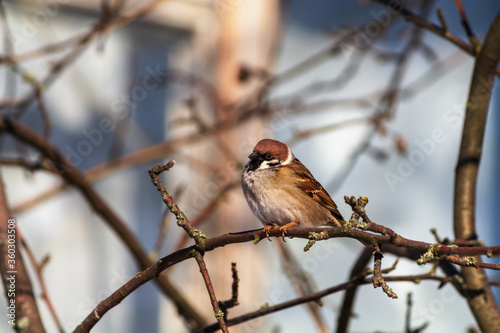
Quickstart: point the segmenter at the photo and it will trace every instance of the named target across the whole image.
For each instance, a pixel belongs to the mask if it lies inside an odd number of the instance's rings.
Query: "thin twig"
[[[164,0],[153,0],[141,6],[130,10],[117,17],[113,17],[113,15],[108,15],[105,17],[101,17],[101,21],[96,23],[94,27],[89,31],[79,36],[74,40],[70,38],[71,42],[74,43],[74,48],[67,54],[52,64],[48,74],[42,79],[38,80],[40,87],[45,89],[53,83],[57,77],[79,57],[94,38],[100,35],[129,24],[149,14],[159,6],[167,2]],[[13,104],[0,106],[0,108],[11,107],[16,107],[18,112],[19,117],[33,101],[37,99],[37,94],[36,89],[34,89],[26,94]],[[18,62],[14,56],[2,59],[10,63],[17,64]],[[109,21],[102,21],[105,18],[109,19]],[[115,8],[118,10],[119,6]]]
[[[150,177],[152,182],[160,193],[162,198],[164,202],[170,210],[175,216],[177,220],[177,224],[182,227],[187,234],[198,244],[202,243],[207,237],[199,230],[194,227],[189,220],[179,208],[174,200],[159,179],[159,175],[163,172],[168,171],[175,163],[174,159],[163,166],[157,165],[148,171]]]
[[[331,294],[351,288],[356,284],[363,284],[374,283],[372,278],[356,277],[355,278],[343,283],[317,292],[313,294],[298,298],[272,306],[267,307],[230,319],[225,323],[229,326],[237,325],[260,317],[286,309],[309,302],[315,301]],[[450,278],[440,278],[426,274],[421,275],[409,276],[400,276],[402,277],[395,276],[391,278],[391,281],[409,282],[408,281],[414,282],[424,280],[448,281]],[[218,324],[214,324],[195,331],[193,333],[206,333],[215,332],[218,328]]]
[[[224,301],[219,301],[219,305],[221,310],[224,314],[224,319],[227,320],[228,311],[227,310],[236,306],[239,305],[238,297],[239,285],[239,281],[238,272],[236,268],[236,263],[232,261],[231,265],[232,279],[233,280],[231,288],[231,299]]]
[[[165,239],[166,238],[169,225],[169,210],[165,209],[165,210],[162,214],[159,225],[160,225],[153,247],[152,251],[150,253],[150,257],[153,259],[157,259],[160,252],[161,252]]]
[[[228,329],[225,322],[225,315],[221,310],[218,302],[215,293],[205,262],[201,253],[197,251],[193,251],[193,255],[198,265],[207,289],[210,299],[215,317],[219,325],[221,330],[225,333],[229,333]]]
[[[48,255],[44,256],[40,264],[36,259],[35,255],[28,244],[26,240],[18,229],[19,240],[20,238],[21,243],[31,265],[34,269],[41,289],[41,294],[54,321],[59,332],[64,333],[65,331],[55,309],[54,305],[52,301],[48,292],[47,286],[43,274],[43,270],[50,258]]]
[[[382,287],[383,291],[390,297],[394,299],[398,298],[397,294],[388,286],[382,275],[382,270],[381,268],[383,255],[378,244],[375,244],[374,263],[373,280],[373,284],[374,288]]]
[[[216,209],[223,200],[224,197],[228,195],[229,191],[230,191],[239,186],[241,181],[239,177],[237,179],[224,185],[211,201],[207,203],[191,221],[192,224],[195,228],[202,224]],[[189,238],[186,233],[182,235],[179,239],[174,249],[180,249],[186,246],[187,241]]]
[[[128,248],[140,267],[144,269],[154,264],[137,238],[117,214],[99,194],[95,191],[81,172],[77,169],[49,142],[42,136],[12,118],[0,118],[0,130],[13,135],[18,140],[27,144],[42,154],[46,159],[51,161],[54,166],[58,171],[59,176],[67,182],[78,189],[95,212],[107,222],[119,236],[122,240],[124,245]],[[205,320],[170,281],[167,276],[163,276],[156,280],[160,287],[176,305],[191,327],[201,326]]]
[[[448,27],[446,20],[443,14],[441,9],[439,7],[436,12],[439,20],[441,24],[441,26],[444,31],[448,31],[449,30]]]
[[[472,30],[472,28],[469,22],[461,0],[454,0],[454,2],[460,15],[461,21],[461,23],[474,50],[474,55],[478,55],[477,54],[481,45],[477,38]]]
[[[8,21],[3,0],[0,4],[0,16],[3,35],[3,39],[4,51],[7,57],[10,57],[14,51],[13,40],[11,30]],[[13,75],[13,71],[7,69],[5,72],[5,82],[9,82],[11,84],[6,84],[4,88],[6,98],[10,97],[14,98],[16,94],[17,89],[17,85],[12,83],[16,82],[15,81],[15,75]]]
[[[408,9],[399,1],[387,0],[373,0],[387,6],[405,17],[405,19],[449,41],[470,55],[474,56],[476,50],[468,43],[462,40],[448,30],[441,27],[419,16]],[[500,76],[500,68],[496,68],[495,72],[497,76]]]
[[[410,291],[407,295],[407,308],[405,320],[405,333],[420,333],[431,323],[427,321],[417,328],[413,329],[411,327],[411,316],[413,305],[412,298],[412,294]]]
[[[92,168],[85,173],[86,179],[90,182],[94,182],[122,169],[130,168],[139,164],[161,158],[169,154],[178,153],[178,148],[187,144],[199,142],[208,134],[200,135],[200,133],[189,134],[189,135],[160,143],[105,162]],[[420,77],[406,86],[401,88],[401,99],[406,98],[413,97],[416,91],[429,87],[436,81],[430,74],[438,72],[438,65],[444,66],[448,69],[457,68],[456,64],[448,57],[433,66],[425,73]],[[69,187],[64,183],[44,191],[39,194],[16,205],[12,208],[14,213],[18,214],[26,211],[56,196]],[[367,134],[367,138],[362,140],[364,144],[351,155],[350,161],[341,173],[344,174],[348,172],[358,156],[369,147],[369,143],[375,132]],[[231,128],[223,122],[213,124],[210,133],[221,133]],[[342,99],[332,101],[320,101],[321,107],[326,107],[331,110],[332,105],[343,105]],[[380,93],[373,93],[358,98],[368,101],[379,98],[384,94]],[[246,116],[243,121],[251,120],[255,116],[260,116],[256,110],[251,117]],[[315,107],[314,103],[303,106],[309,110]],[[328,186],[334,188],[339,188],[339,182]],[[356,103],[356,99],[345,101],[348,103]],[[292,105],[291,115],[297,107]],[[275,109],[271,109],[271,115],[281,107]],[[198,225],[193,217],[192,221],[195,226]],[[347,177],[338,177],[338,179],[344,179]],[[372,106],[372,104],[368,104],[365,106]],[[235,183],[239,183],[239,178]],[[214,202],[219,201],[214,198]]]

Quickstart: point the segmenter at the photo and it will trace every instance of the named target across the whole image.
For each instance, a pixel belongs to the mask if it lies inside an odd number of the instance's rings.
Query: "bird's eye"
[[[269,153],[266,153],[268,154],[264,154],[266,155],[264,156],[266,160],[270,160],[272,157],[273,156]]]

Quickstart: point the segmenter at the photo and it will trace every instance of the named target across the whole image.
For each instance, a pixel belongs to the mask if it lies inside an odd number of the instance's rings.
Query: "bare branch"
[[[219,305],[224,315],[225,320],[227,320],[227,314],[228,316],[227,310],[236,306],[239,305],[238,297],[239,281],[238,272],[236,268],[236,264],[234,261],[232,264],[231,262],[232,280],[233,280],[232,285],[231,292],[232,296],[231,299],[224,301],[219,301]]]
[[[0,130],[11,134],[18,140],[27,144],[38,150],[45,158],[51,161],[60,174],[63,179],[72,185],[78,188],[89,204],[115,231],[123,241],[125,246],[130,250],[140,267],[144,269],[152,265],[153,261],[149,257],[138,240],[126,225],[97,192],[91,187],[83,174],[79,171],[59,152],[46,139],[27,127],[13,119],[9,118],[2,118],[0,121]],[[184,297],[165,275],[156,281],[162,289],[176,305],[181,313],[189,324],[195,327],[204,323],[204,319]]]
[[[423,331],[429,324],[429,322],[427,321],[423,323],[420,327],[413,329],[411,327],[411,316],[413,305],[412,297],[412,293],[410,291],[407,295],[407,310],[405,320],[405,333],[419,333]]]
[[[328,288],[307,296],[294,299],[293,300],[267,307],[231,319],[227,321],[227,326],[232,326],[264,316],[273,313],[309,302],[312,302],[337,292],[351,288],[356,284],[369,284],[373,283],[373,279],[365,277],[362,275],[341,284]],[[396,276],[386,279],[389,281],[409,281],[414,282],[424,280],[449,281],[449,278],[443,278],[434,276],[427,274],[422,275],[408,276]],[[218,324],[213,324],[202,329],[194,331],[194,333],[204,333],[215,332],[218,328]]]
[[[440,27],[430,22],[414,13],[410,10],[404,7],[404,6],[401,2],[389,0],[374,0],[387,6],[392,10],[397,12],[405,17],[405,19],[412,22],[418,26],[423,28],[435,34],[440,36],[454,44],[467,53],[474,56],[476,51],[472,46],[459,38],[444,27]],[[500,74],[500,68],[493,69],[498,77]]]
[[[175,163],[175,161],[169,161],[166,165],[162,166],[157,165],[153,168],[148,171],[152,182],[160,193],[163,200],[170,210],[175,216],[177,220],[177,224],[182,227],[189,237],[195,240],[196,244],[202,243],[206,237],[202,232],[194,227],[189,220],[179,208],[173,199],[168,193],[166,189],[159,179],[159,175],[164,171],[168,171]]]
[[[36,260],[35,255],[29,246],[26,240],[23,235],[19,231],[19,238],[29,260],[31,265],[34,269],[41,289],[42,296],[53,319],[55,323],[59,333],[63,333],[65,332],[61,322],[58,316],[51,298],[48,292],[48,289],[43,274],[43,270],[46,265],[50,259],[50,255],[45,255],[42,259],[40,263]]]
[[[217,320],[220,327],[221,331],[225,333],[229,333],[228,329],[225,322],[225,314],[220,308],[208,271],[206,267],[206,264],[201,253],[197,251],[193,251],[193,255],[198,265],[207,289],[210,299],[216,320]]]
[[[374,259],[373,285],[375,288],[382,287],[383,291],[390,297],[394,299],[398,298],[397,294],[388,286],[382,275],[382,261],[383,255],[377,243],[375,250]]]
[[[227,245],[248,242],[258,243],[262,239],[266,239],[266,232],[262,229],[226,234],[206,239],[203,243],[179,250],[159,260],[154,264],[136,275],[119,289],[97,305],[97,306],[74,332],[88,332],[102,317],[105,313],[118,304],[126,297],[143,284],[156,277],[164,270],[178,263],[192,258],[192,251],[200,251],[205,253]],[[500,256],[500,246],[494,247],[464,247],[440,245],[436,247],[432,244],[410,240],[398,235],[395,239],[385,236],[354,229],[336,228],[309,228],[296,226],[287,230],[287,237],[296,238],[310,239],[312,235],[323,235],[322,240],[339,237],[347,237],[359,240],[364,243],[395,244],[413,249],[423,253],[431,247],[443,254],[459,253],[463,255],[479,254]],[[282,237],[280,229],[276,227],[270,231],[270,237]],[[315,301],[322,297],[314,296],[306,301]],[[405,281],[411,280],[417,282],[419,278],[406,278]],[[386,277],[385,281],[395,281],[390,277]],[[349,283],[340,289],[351,286],[353,282]],[[451,276],[447,282],[451,282]],[[369,283],[373,283],[372,278]]]
[[[355,229],[352,221],[342,228],[310,228],[298,227],[290,228],[287,232],[288,237],[310,239],[306,249],[310,248],[314,242],[335,237],[347,237],[357,239],[362,243],[375,246],[377,253],[381,254],[380,244],[390,244],[415,250],[423,254],[422,257],[429,253],[432,258],[441,258],[463,266],[479,266],[474,262],[470,262],[468,258],[461,258],[456,255],[484,254],[489,256],[500,255],[500,246],[494,247],[460,247],[456,245],[449,246],[441,244],[431,244],[407,239],[395,233],[392,229],[370,222],[363,207],[368,203],[368,199],[363,196],[358,199],[345,197],[346,201],[350,203],[353,208],[354,213],[363,218],[363,223],[359,222],[357,226],[372,232]],[[74,332],[88,332],[106,312],[118,304],[127,296],[141,285],[152,279],[169,267],[192,257],[194,252],[205,253],[227,245],[251,241],[256,244],[267,236],[263,228],[261,229],[223,235],[212,238],[201,237],[193,246],[177,251],[161,259],[155,264],[138,274],[97,306]],[[380,259],[376,259],[372,283],[376,286],[380,285],[390,297],[392,293],[381,277],[382,272]],[[161,190],[162,197],[179,220],[187,220],[182,212],[178,211],[178,207],[166,191]],[[169,161],[164,167],[156,166],[150,174],[157,174],[172,167],[174,163]],[[324,294],[313,293],[314,297],[308,296],[300,298],[302,302],[320,299]],[[274,237],[281,237],[281,231],[277,228],[273,228],[268,235]],[[184,225],[186,232],[196,238],[196,234],[191,225]],[[156,186],[163,187],[158,178],[152,177]],[[347,283],[349,287],[355,282],[351,281]],[[500,265],[496,265],[495,269],[500,269]],[[230,325],[230,320],[225,324]]]
[[[455,174],[454,203],[454,227],[455,235],[458,240],[476,240],[476,184],[482,150],[486,121],[493,85],[494,73],[500,57],[500,11],[491,25],[484,42],[478,54],[473,72],[468,99],[466,106],[465,117],[460,149]],[[476,292],[468,292],[467,301],[482,332],[500,332],[500,311],[485,277],[485,272],[481,269],[463,268],[462,272],[468,290],[472,290]],[[489,264],[482,264],[477,256],[474,260],[477,266],[488,268]]]
[[[471,45],[474,49],[475,53],[474,54],[475,56],[479,52],[480,44],[480,43],[472,30],[472,29],[467,18],[467,16],[463,7],[461,0],[454,0],[456,6],[459,12],[462,26],[463,26],[468,38]]]

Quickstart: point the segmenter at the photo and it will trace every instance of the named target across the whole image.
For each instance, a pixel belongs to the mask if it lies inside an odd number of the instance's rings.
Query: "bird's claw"
[[[270,241],[271,241],[270,237],[270,233],[271,229],[272,229],[276,226],[273,224],[269,224],[267,225],[263,228],[264,234],[265,232],[266,238]]]
[[[285,238],[287,229],[289,229],[291,227],[295,226],[299,224],[298,222],[291,222],[285,225],[280,227],[280,229],[283,241],[286,242]]]
[[[285,238],[287,230],[288,229],[299,224],[298,222],[290,222],[280,227],[279,226],[275,223],[269,224],[264,227],[263,230],[268,240],[271,241],[270,237],[270,233],[272,229],[277,228],[279,227],[279,230],[280,230],[283,241],[286,242]]]

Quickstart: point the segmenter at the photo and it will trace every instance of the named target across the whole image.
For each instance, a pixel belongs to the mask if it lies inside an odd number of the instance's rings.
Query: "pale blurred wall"
[[[204,3],[197,5],[172,3],[162,7],[151,16],[101,38],[100,42],[93,43],[76,62],[46,92],[46,102],[53,121],[52,141],[81,171],[108,160],[115,135],[120,129],[130,135],[117,151],[129,152],[162,141],[169,136],[167,124],[168,111],[186,97],[173,95],[168,92],[174,90],[163,76],[171,68],[187,71],[206,70],[206,63],[214,44],[213,38],[200,37],[201,32],[209,31],[216,25],[217,19],[212,5]],[[103,299],[137,273],[137,266],[116,236],[91,210],[78,194],[70,191],[26,213],[18,215],[19,225],[40,260],[45,253],[51,254],[51,260],[44,272],[50,294],[66,331],[70,331]],[[87,31],[96,22],[100,2],[60,2],[42,3],[25,1],[6,3],[6,9],[11,29],[16,38],[15,53],[21,53]],[[115,174],[95,184],[97,190],[129,225],[148,251],[152,249],[164,205],[149,180],[147,170],[157,161]],[[179,331],[183,329],[182,322],[152,283],[143,287],[113,311],[95,328],[94,332],[161,332],[166,316],[169,328]],[[8,180],[8,194],[13,207],[35,194],[58,183],[53,177],[40,173],[34,175],[7,168],[3,176]],[[28,71],[42,77],[49,70],[44,61],[36,60],[23,64]],[[48,333],[56,330],[43,302],[40,306]],[[40,118],[31,109],[23,120],[40,130]],[[114,133],[100,132],[99,123],[102,119],[113,119]],[[160,84],[153,89],[146,87],[141,80],[149,75]],[[90,153],[82,154],[82,142],[91,142],[88,136],[95,134]],[[28,87],[18,81],[18,94],[26,92]],[[9,329],[5,321],[1,321],[0,330]],[[137,1],[130,5],[137,6],[148,1]],[[162,316],[170,311],[172,315]]]

